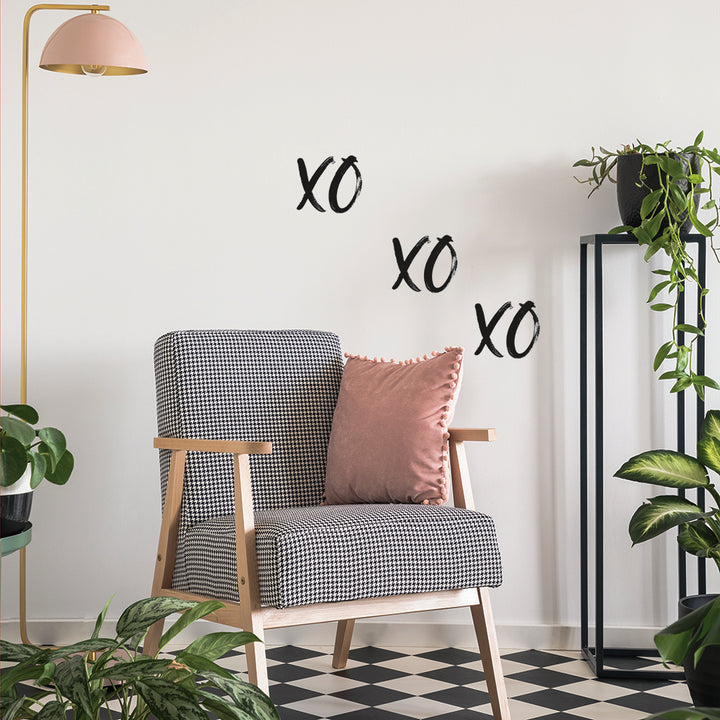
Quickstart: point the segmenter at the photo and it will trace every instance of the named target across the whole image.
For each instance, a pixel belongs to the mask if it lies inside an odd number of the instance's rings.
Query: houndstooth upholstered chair
[[[176,331],[160,337],[155,346],[159,439],[163,515],[152,594],[194,600],[220,599],[226,607],[216,613],[219,622],[255,633],[262,641],[265,629],[332,621],[338,621],[333,668],[346,666],[355,619],[433,609],[470,606],[495,720],[509,720],[509,711],[487,588],[501,584],[500,558],[492,519],[474,510],[463,444],[467,440],[494,440],[494,430],[449,430],[449,452],[454,506],[392,503],[322,505],[328,444],[344,367],[338,338],[331,333],[299,330],[277,331]],[[268,691],[264,644],[246,645],[250,681]],[[156,652],[163,622],[152,627],[144,643],[148,654]]]

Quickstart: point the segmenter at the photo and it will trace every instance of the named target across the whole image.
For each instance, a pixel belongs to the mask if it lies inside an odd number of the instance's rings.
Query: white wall
[[[566,628],[579,624],[578,497],[578,235],[605,231],[618,223],[612,187],[587,200],[570,166],[597,144],[613,148],[636,139],[689,143],[702,128],[709,144],[720,142],[720,103],[713,87],[720,59],[714,49],[720,9],[714,0],[698,0],[687,13],[668,0],[625,2],[370,0],[361,4],[328,0],[219,2],[114,0],[112,14],[139,35],[151,72],[143,77],[93,80],[32,70],[31,74],[29,399],[46,421],[67,431],[77,468],[67,487],[42,486],[33,506],[34,537],[29,554],[29,616],[48,620],[92,618],[113,592],[115,611],[149,592],[160,517],[157,457],[150,444],[155,431],[152,345],[168,329],[216,327],[309,327],[337,331],[347,351],[401,358],[460,343],[468,353],[456,425],[497,426],[498,442],[471,450],[477,504],[497,519],[506,570],[505,585],[494,594],[497,620],[503,626]],[[648,365],[662,334],[643,304],[651,280],[638,251],[626,248],[608,256],[606,311],[614,357],[608,357],[608,475],[631,454],[671,439],[671,415]],[[18,401],[20,40],[25,3],[2,4],[2,402]],[[625,528],[631,511],[646,492],[608,478],[608,623],[623,626],[662,625],[669,618],[664,544],[630,550]],[[312,172],[324,157],[356,155],[365,185],[355,206],[345,214],[296,209],[302,195],[296,161],[302,156]],[[399,236],[406,253],[421,236],[453,235],[459,263],[454,280],[442,294],[391,288],[398,273],[390,242]],[[541,323],[540,340],[524,360],[473,354],[480,341],[474,303],[491,316],[508,299],[513,305],[493,336],[502,352],[508,323],[520,302],[533,300]],[[44,12],[33,19],[31,58],[38,58],[45,38],[69,14]],[[3,618],[17,617],[15,557],[3,561]],[[714,328],[708,343],[709,373],[719,375]],[[332,168],[318,184],[318,200],[325,201]],[[422,280],[424,250],[411,275]],[[718,267],[710,265],[711,287],[717,287]],[[711,294],[710,316],[719,315]]]

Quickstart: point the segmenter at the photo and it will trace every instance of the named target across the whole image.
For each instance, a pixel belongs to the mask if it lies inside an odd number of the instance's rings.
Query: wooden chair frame
[[[338,621],[332,666],[340,669],[346,666],[356,618],[361,618],[458,607],[470,607],[495,720],[511,720],[488,590],[484,587],[403,595],[292,607],[281,609],[261,606],[260,600],[249,461],[249,454],[270,454],[272,443],[193,439],[155,438],[154,448],[172,450],[152,591],[152,596],[168,596],[187,600],[202,601],[215,598],[173,590],[171,586],[175,564],[186,453],[190,451],[220,452],[233,454],[235,505],[236,549],[239,602],[223,600],[225,607],[215,613],[217,622],[252,632],[263,642],[265,629]],[[454,506],[474,510],[474,505],[464,445],[464,441],[493,441],[496,436],[495,429],[450,429],[449,445]],[[268,678],[264,643],[246,644],[249,681],[268,693]],[[150,627],[143,649],[148,656],[156,654],[163,627],[163,620]]]

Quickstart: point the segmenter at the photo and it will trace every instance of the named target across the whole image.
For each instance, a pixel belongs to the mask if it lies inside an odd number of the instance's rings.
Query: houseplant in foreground
[[[195,620],[207,616],[223,605],[215,600],[199,603],[164,597],[141,600],[129,606],[117,621],[115,639],[99,636],[110,602],[98,616],[91,638],[59,649],[45,648],[0,641],[0,650],[3,660],[18,663],[0,674],[0,714],[4,720],[35,718],[39,720],[95,720],[109,716],[110,702],[124,720],[145,720],[152,715],[159,720],[207,720],[209,711],[222,720],[280,720],[272,701],[259,688],[241,680],[214,662],[233,648],[260,640],[249,632],[221,632],[209,634],[196,640],[172,657],[163,659],[153,658],[140,654],[139,647],[150,626],[158,620],[178,612],[184,613],[163,635],[159,643],[162,648]],[[20,683],[26,686],[34,682],[38,692],[23,696],[17,689]]]
[[[658,450],[645,452],[631,458],[616,472],[616,476],[638,482],[684,490],[700,489],[711,497],[717,507],[705,509],[679,495],[662,495],[651,498],[637,509],[630,520],[629,531],[633,544],[646,541],[674,528],[678,528],[677,541],[683,550],[693,555],[710,559],[720,571],[720,493],[710,480],[708,469],[720,474],[720,410],[710,410],[704,419],[697,444],[697,458],[673,450]],[[683,666],[691,695],[696,706],[720,707],[720,601],[720,596],[695,596],[703,599],[696,603],[699,607],[655,635],[655,642],[664,661]],[[688,598],[680,601],[687,606],[694,603]]]
[[[669,340],[658,349],[653,362],[655,372],[668,360],[674,361],[674,369],[664,372],[659,378],[673,380],[672,393],[692,387],[702,399],[705,387],[720,388],[714,379],[694,371],[693,353],[698,337],[704,334],[706,326],[703,303],[699,303],[701,320],[698,325],[683,322],[678,315],[680,297],[686,282],[696,285],[698,298],[702,298],[709,292],[701,283],[692,257],[683,236],[688,232],[696,232],[708,238],[717,257],[712,238],[720,220],[720,205],[713,192],[713,174],[720,174],[720,154],[717,149],[702,146],[704,132],[700,132],[692,144],[684,147],[673,147],[670,142],[647,144],[639,141],[615,151],[592,147],[592,156],[575,162],[573,166],[589,169],[589,177],[577,180],[591,187],[590,195],[606,181],[617,184],[618,202],[623,224],[609,230],[611,234],[629,232],[647,249],[644,256],[647,261],[660,251],[667,256],[669,266],[652,271],[659,276],[647,299],[652,311],[672,312],[672,328]],[[704,222],[698,218],[698,209],[709,212],[710,218]],[[684,334],[691,339],[686,343]]]
[[[73,454],[68,450],[65,435],[55,427],[38,428],[32,427],[39,422],[38,412],[28,404],[0,405],[7,414],[0,417],[0,481],[2,532],[3,536],[19,532],[27,521],[30,513],[33,491],[44,478],[57,485],[63,485],[68,481],[74,465]]]

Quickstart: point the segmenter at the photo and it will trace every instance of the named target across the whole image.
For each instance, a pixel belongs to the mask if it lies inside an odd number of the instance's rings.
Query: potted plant
[[[717,382],[706,375],[694,372],[693,353],[697,338],[705,333],[704,301],[700,303],[700,325],[681,322],[678,315],[679,300],[687,282],[696,285],[699,300],[709,292],[700,282],[693,258],[687,249],[684,234],[692,230],[710,239],[711,247],[718,257],[711,238],[720,221],[720,206],[713,192],[713,174],[720,174],[720,154],[717,149],[702,146],[703,132],[699,132],[692,144],[681,148],[671,146],[670,141],[651,145],[639,141],[615,151],[592,148],[592,157],[575,161],[573,167],[589,168],[591,174],[585,179],[575,178],[581,183],[591,185],[590,196],[606,181],[617,184],[618,202],[623,224],[609,230],[611,234],[629,232],[646,248],[644,257],[646,261],[661,251],[669,259],[669,266],[652,271],[659,276],[647,299],[652,311],[672,312],[672,328],[669,340],[661,345],[654,358],[653,368],[657,372],[666,360],[674,361],[674,368],[661,374],[659,378],[674,380],[670,392],[678,392],[692,387],[702,399],[706,387],[720,388]],[[710,219],[704,223],[697,217],[701,201],[701,209],[712,213]]]
[[[205,617],[221,607],[222,603],[211,601],[199,603],[164,597],[155,597],[134,602],[123,612],[116,625],[116,636],[112,639],[99,636],[110,602],[98,616],[91,638],[59,649],[37,647],[0,640],[0,650],[3,660],[17,663],[0,674],[0,713],[4,720],[35,718],[39,720],[98,720],[102,717],[110,717],[110,703],[123,720],[145,720],[152,717],[162,720],[206,720],[211,712],[222,720],[280,720],[276,708],[265,693],[219,666],[215,661],[234,648],[260,640],[250,632],[216,632],[197,639],[173,657],[153,658],[141,654],[139,648],[151,624],[173,613],[182,612],[181,617],[165,632],[160,641],[161,648],[197,619]],[[26,695],[26,687],[32,682],[38,691]]]
[[[5,536],[20,532],[25,526],[30,514],[33,491],[44,478],[57,485],[64,485],[68,480],[75,464],[73,456],[66,446],[66,439],[62,432],[52,427],[38,428],[32,427],[39,422],[38,412],[28,404],[0,405],[7,414],[0,417],[0,532]]]
[[[710,559],[720,571],[720,492],[710,480],[708,469],[720,474],[720,410],[711,410],[706,415],[701,427],[697,444],[697,458],[672,450],[656,450],[642,453],[631,458],[616,472],[615,476],[638,482],[684,490],[699,489],[708,494],[716,504],[715,508],[705,509],[678,495],[662,495],[651,498],[637,509],[630,520],[629,533],[633,544],[646,541],[674,528],[678,528],[677,541],[683,550],[693,555]],[[681,617],[654,637],[663,661],[683,666],[693,702],[699,707],[720,707],[720,600],[720,596],[707,595],[680,599]]]

